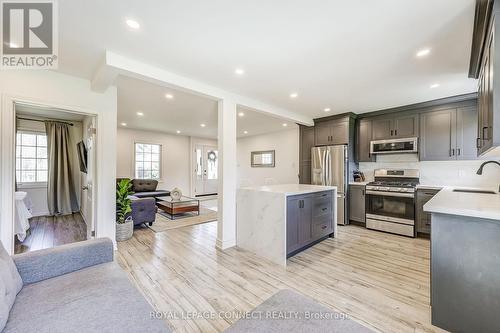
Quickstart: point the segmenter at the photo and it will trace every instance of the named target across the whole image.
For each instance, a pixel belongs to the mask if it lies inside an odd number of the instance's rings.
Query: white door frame
[[[94,116],[96,120],[96,129],[98,129],[99,121],[99,114],[95,111],[73,106],[64,105],[47,100],[33,98],[6,94],[1,94],[0,125],[0,198],[0,240],[9,254],[14,254],[14,226],[15,194],[15,130],[16,126],[15,113],[15,104],[25,104],[32,105],[36,107],[45,108],[59,109],[63,111],[85,115]],[[97,212],[97,206],[99,201],[97,197],[97,186],[98,178],[95,174],[93,190],[94,199],[93,211]],[[96,142],[95,158],[97,159],[99,147]],[[94,224],[97,232],[99,221],[94,221]]]

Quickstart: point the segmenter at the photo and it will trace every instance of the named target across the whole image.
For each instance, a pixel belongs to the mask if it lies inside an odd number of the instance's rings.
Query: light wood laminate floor
[[[135,230],[132,239],[118,244],[118,261],[156,309],[163,312],[179,313],[249,311],[281,289],[291,289],[313,298],[320,303],[334,310],[347,313],[351,318],[377,331],[384,332],[444,332],[430,324],[429,288],[429,240],[408,238],[369,230],[355,226],[339,226],[338,238],[326,240],[290,259],[286,269],[277,266],[249,252],[236,248],[220,251],[215,248],[216,232],[216,222],[155,233],[146,228]],[[166,323],[176,332],[221,332],[237,319],[228,318],[206,319],[201,318],[184,320],[169,318]]]
[[[62,216],[46,216],[34,217],[30,219],[30,232],[22,243],[15,237],[15,254],[43,249],[65,244],[86,240],[87,236],[87,228],[82,216],[78,213]]]

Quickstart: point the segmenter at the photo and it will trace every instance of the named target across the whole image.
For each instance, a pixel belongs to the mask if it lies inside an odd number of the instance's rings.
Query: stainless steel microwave
[[[402,153],[418,153],[418,140],[417,136],[412,138],[393,139],[383,140],[371,141],[370,146],[370,154],[379,154]]]

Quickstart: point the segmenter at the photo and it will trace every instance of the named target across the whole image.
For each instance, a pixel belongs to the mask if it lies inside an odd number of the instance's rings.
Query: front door
[[[196,145],[195,150],[195,171],[194,169],[195,177],[195,196],[217,194],[218,184],[218,151],[216,146],[204,145]]]

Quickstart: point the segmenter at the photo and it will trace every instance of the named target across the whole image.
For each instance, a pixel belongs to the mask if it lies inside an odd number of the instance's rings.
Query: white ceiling
[[[129,128],[200,137],[217,138],[217,102],[207,98],[167,88],[136,79],[120,76],[117,81],[118,91],[118,126]],[[243,116],[238,116],[237,129],[237,136],[241,137],[261,134],[296,128],[295,124],[257,112],[251,110],[239,109]],[[173,99],[166,99],[165,94],[173,95]],[[139,117],[138,112],[144,113]],[[206,127],[201,127],[202,122]],[[124,127],[122,123],[128,124]],[[286,122],[287,126],[283,126]]]
[[[60,71],[91,79],[106,49],[271,104],[313,117],[350,111],[358,113],[476,91],[476,81],[467,78],[475,0],[350,0],[323,1],[319,0],[261,0],[249,1],[219,0],[215,1],[161,0],[140,1],[130,0],[74,0],[59,1],[60,37]],[[128,17],[136,20],[142,25],[138,31],[132,31],[123,23]],[[417,59],[414,54],[423,47],[432,48],[431,54],[423,59]],[[233,73],[238,66],[247,72],[241,78]],[[299,97],[293,100],[288,97],[291,92],[298,92]],[[433,89],[428,87],[438,81],[441,87]],[[327,113],[322,110],[329,106],[332,111]]]

